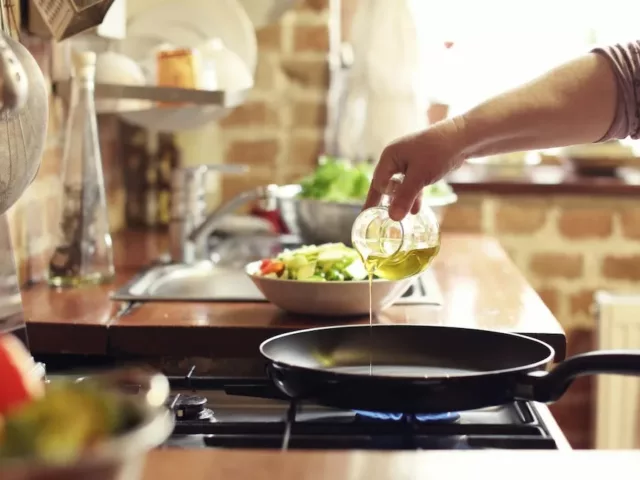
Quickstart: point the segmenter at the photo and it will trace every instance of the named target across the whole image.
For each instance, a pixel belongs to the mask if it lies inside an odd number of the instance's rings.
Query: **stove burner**
[[[189,395],[178,394],[169,396],[166,405],[172,409],[177,420],[181,421],[190,420],[205,420],[213,417],[213,411],[207,408],[206,409],[207,399],[203,396]]]
[[[367,419],[385,421],[400,421],[406,418],[415,418],[415,420],[421,423],[454,423],[460,420],[460,414],[456,413],[423,414],[411,414],[389,413],[373,412],[356,410],[355,412],[357,417],[363,417]]]

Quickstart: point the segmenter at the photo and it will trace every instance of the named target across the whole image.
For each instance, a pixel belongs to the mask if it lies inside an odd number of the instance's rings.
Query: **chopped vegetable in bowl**
[[[0,462],[8,459],[29,457],[56,463],[67,462],[76,458],[93,446],[123,432],[139,421],[133,408],[114,394],[89,382],[76,383],[64,381],[49,383],[45,395],[16,409],[5,415],[0,432]]]
[[[350,202],[359,203],[365,200],[367,195],[375,167],[367,163],[353,164],[347,160],[325,156],[320,159],[320,164],[312,174],[304,178],[300,182],[302,189],[298,197],[325,201],[349,203]],[[423,197],[442,197],[452,195],[454,191],[447,182],[441,180],[423,189]]]
[[[292,250],[285,250],[276,257],[262,260],[259,269],[255,274],[259,276],[284,280],[313,281],[317,282],[338,281],[360,281],[368,279],[368,275],[360,257],[356,250],[341,243],[330,243],[318,246],[311,245]],[[374,275],[374,279],[378,278]]]

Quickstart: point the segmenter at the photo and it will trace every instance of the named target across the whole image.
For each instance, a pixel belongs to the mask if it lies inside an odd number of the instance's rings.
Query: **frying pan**
[[[268,360],[267,372],[277,388],[290,398],[313,401],[329,407],[390,413],[439,413],[477,409],[523,400],[551,403],[559,399],[577,376],[598,374],[640,374],[640,350],[600,351],[574,356],[557,365],[550,371],[545,370],[555,357],[553,348],[538,340],[517,334],[453,327],[406,325],[356,325],[308,329],[284,334],[268,339],[260,345],[260,352]]]

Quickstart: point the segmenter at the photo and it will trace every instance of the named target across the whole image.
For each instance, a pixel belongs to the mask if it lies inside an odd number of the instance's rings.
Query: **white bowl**
[[[220,38],[212,38],[198,48],[202,62],[202,83],[201,88],[209,90],[236,91],[249,89],[253,87],[254,83],[253,75],[240,56],[225,46]]]
[[[286,311],[293,313],[329,317],[363,315],[369,313],[369,281],[333,281],[321,282],[277,279],[258,275],[261,261],[249,263],[244,270],[268,301]],[[395,303],[409,288],[415,280],[415,276],[396,281],[380,280],[373,280],[371,287],[371,306],[373,313],[381,312]]]
[[[143,86],[147,84],[142,68],[133,60],[125,55],[111,51],[98,54],[96,64],[96,83],[116,84],[130,86]],[[98,113],[113,113],[121,111],[138,110],[151,108],[151,101],[134,99],[103,99],[97,98],[95,102]]]

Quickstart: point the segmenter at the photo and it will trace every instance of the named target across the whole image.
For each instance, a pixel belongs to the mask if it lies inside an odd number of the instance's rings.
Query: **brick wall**
[[[341,15],[330,0],[299,0],[297,4],[276,23],[256,30],[259,51],[255,77],[255,84],[246,101],[221,120],[191,131],[179,132],[168,139],[176,149],[177,166],[226,163],[248,165],[251,171],[242,175],[211,175],[208,180],[207,202],[211,208],[243,191],[270,183],[283,183],[296,180],[312,171],[323,148],[325,127],[327,118],[327,95],[330,82],[329,54],[330,46],[330,22]],[[136,186],[127,189],[127,205],[134,206],[136,211],[144,211],[149,198],[157,195],[157,187],[143,180]],[[128,225],[132,227],[165,227],[166,223],[150,212],[145,219],[133,221],[128,215]],[[143,155],[143,164],[154,165],[157,156],[150,148],[143,152],[136,148],[135,156]],[[124,150],[124,163],[128,164],[133,153],[126,138],[121,136]],[[144,130],[130,126],[126,129],[146,135]]]
[[[227,198],[243,190],[269,182],[287,182],[311,171],[322,148],[326,111],[326,95],[330,77],[327,55],[329,48],[329,0],[304,0],[283,16],[279,23],[258,30],[259,56],[255,86],[247,102],[218,124],[210,127],[219,131],[221,156],[225,162],[251,165],[251,171],[248,175],[224,177],[221,184],[222,197]],[[54,244],[61,204],[60,173],[65,106],[60,98],[50,95],[50,116],[47,146],[38,177],[8,214],[15,254],[22,282],[40,281],[44,278],[49,257]],[[116,117],[100,116],[100,137],[112,228],[114,232],[124,226],[124,208],[126,193],[123,185],[119,135],[121,125]],[[37,60],[48,80],[52,51],[50,42],[26,35],[22,40]]]
[[[251,171],[248,175],[224,177],[220,182],[223,199],[252,187],[271,182],[285,182],[298,178],[312,170],[322,148],[326,111],[326,95],[330,77],[327,55],[329,48],[329,0],[304,0],[283,16],[279,23],[258,30],[259,56],[255,86],[246,104],[239,107],[219,124],[210,127],[219,131],[221,155],[224,162],[251,165]],[[44,278],[49,257],[54,244],[61,204],[60,173],[65,106],[60,98],[51,95],[48,139],[41,169],[36,179],[16,205],[8,213],[15,254],[22,282],[40,281]],[[126,193],[123,185],[119,135],[121,125],[116,117],[100,116],[100,136],[112,229],[116,231],[124,226],[124,208]],[[37,60],[48,80],[52,51],[50,42],[26,35],[22,40]]]
[[[35,181],[31,184],[17,203],[7,212],[18,270],[21,282],[39,281],[44,278],[57,231],[61,205],[61,181],[60,174],[65,108],[61,100],[50,94],[50,113],[47,142],[40,170]],[[123,226],[123,216],[124,194],[118,160],[117,119],[110,117],[100,118],[100,136],[112,230],[116,231]],[[50,68],[52,51],[50,42],[33,37],[26,36],[21,39],[37,60],[47,80],[50,79]]]
[[[596,348],[594,336],[595,320],[590,311],[594,291],[601,288],[618,291],[638,290],[640,279],[640,208],[636,199],[609,197],[563,196],[504,196],[463,194],[457,205],[448,210],[442,230],[451,231],[482,232],[497,237],[508,253],[567,331],[569,354],[576,354]],[[564,398],[553,407],[554,412],[574,446],[591,447],[593,439],[593,389],[589,379],[582,379],[575,384]]]
[[[296,8],[286,13],[278,23],[257,30],[259,54],[255,86],[247,102],[235,110],[220,123],[220,135],[223,161],[230,163],[247,164],[252,168],[248,174],[240,176],[228,176],[221,179],[222,197],[226,199],[244,190],[271,182],[288,182],[299,178],[312,170],[323,147],[323,139],[326,120],[326,97],[330,79],[328,62],[330,9],[328,0],[306,0],[299,3]]]

